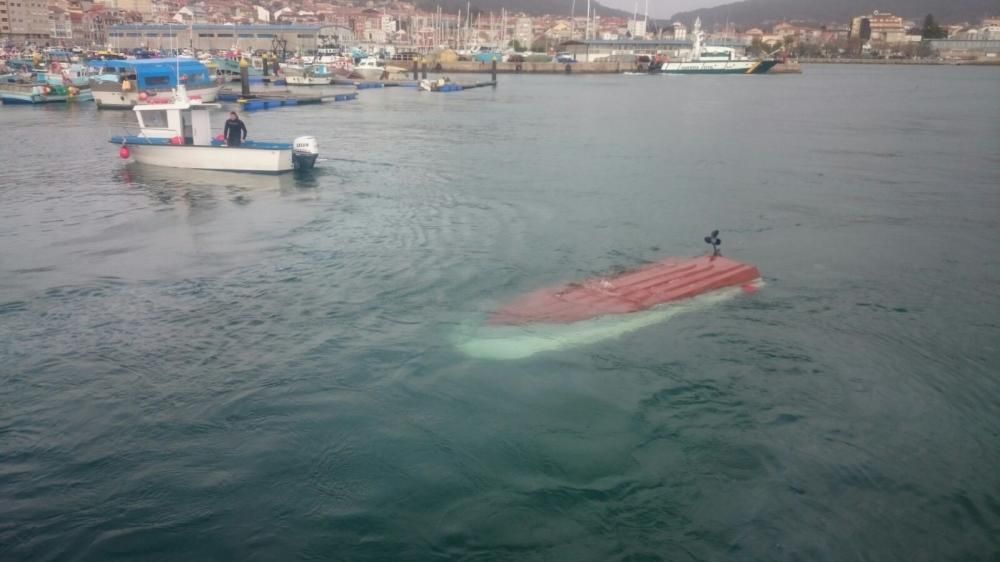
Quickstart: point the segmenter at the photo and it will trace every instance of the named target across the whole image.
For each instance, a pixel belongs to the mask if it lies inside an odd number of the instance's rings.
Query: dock
[[[346,93],[323,96],[299,96],[271,97],[241,98],[236,101],[243,106],[244,111],[251,111],[309,104],[316,104],[328,101],[349,101],[357,99],[358,95],[357,92]]]
[[[370,81],[338,78],[333,80],[332,85],[341,86],[347,86],[354,87],[359,90],[368,89],[379,89],[393,87],[410,87],[414,88],[418,86],[418,81],[414,80],[390,80]]]
[[[263,90],[252,91],[245,94],[239,90],[223,89],[218,94],[219,101],[240,103],[248,111],[302,105],[318,104],[330,101],[336,102],[356,100],[358,96],[358,92],[349,92],[315,95],[294,93],[287,90]]]
[[[246,59],[242,59],[240,63],[240,78],[241,86],[239,91],[229,88],[220,89],[217,97],[220,101],[237,102],[243,106],[244,110],[250,111],[311,104],[317,104],[329,101],[348,101],[357,99],[357,92],[332,93],[318,95],[294,93],[287,89],[279,89],[252,90],[250,86],[249,65]]]
[[[436,89],[429,90],[433,92],[441,93],[454,92],[485,87],[497,87],[497,81],[493,80],[488,81],[462,84],[464,83],[449,82]]]

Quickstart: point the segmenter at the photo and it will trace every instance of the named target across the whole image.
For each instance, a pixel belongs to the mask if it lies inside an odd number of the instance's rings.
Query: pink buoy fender
[[[120,158],[126,160],[130,158],[130,149],[125,145],[124,145],[119,149],[119,154]]]

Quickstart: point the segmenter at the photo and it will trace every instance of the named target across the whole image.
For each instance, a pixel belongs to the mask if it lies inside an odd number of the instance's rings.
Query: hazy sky
[[[709,7],[733,2],[734,0],[649,0],[649,9],[651,17],[664,18],[669,17],[675,13],[688,10],[704,7]],[[601,3],[608,6],[625,10],[632,11],[635,7],[635,0],[603,0]],[[642,14],[645,8],[645,0],[639,0],[639,13]],[[587,3],[583,0],[583,6]],[[580,4],[580,0],[578,0],[578,7]],[[584,6],[584,13],[586,9]]]

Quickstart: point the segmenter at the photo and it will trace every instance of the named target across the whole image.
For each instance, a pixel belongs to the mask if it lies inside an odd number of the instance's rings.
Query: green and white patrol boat
[[[693,29],[693,45],[690,58],[686,60],[673,62],[664,62],[660,68],[660,72],[664,74],[761,74],[766,73],[778,63],[774,60],[759,60],[737,55],[735,49],[728,47],[712,47],[704,46],[704,33],[701,29],[701,22],[699,17],[695,22]]]

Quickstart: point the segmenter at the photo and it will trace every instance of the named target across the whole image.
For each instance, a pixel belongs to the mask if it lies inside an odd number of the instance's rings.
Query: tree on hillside
[[[947,38],[947,31],[937,24],[932,14],[928,14],[925,18],[921,34],[923,39],[940,39]]]

